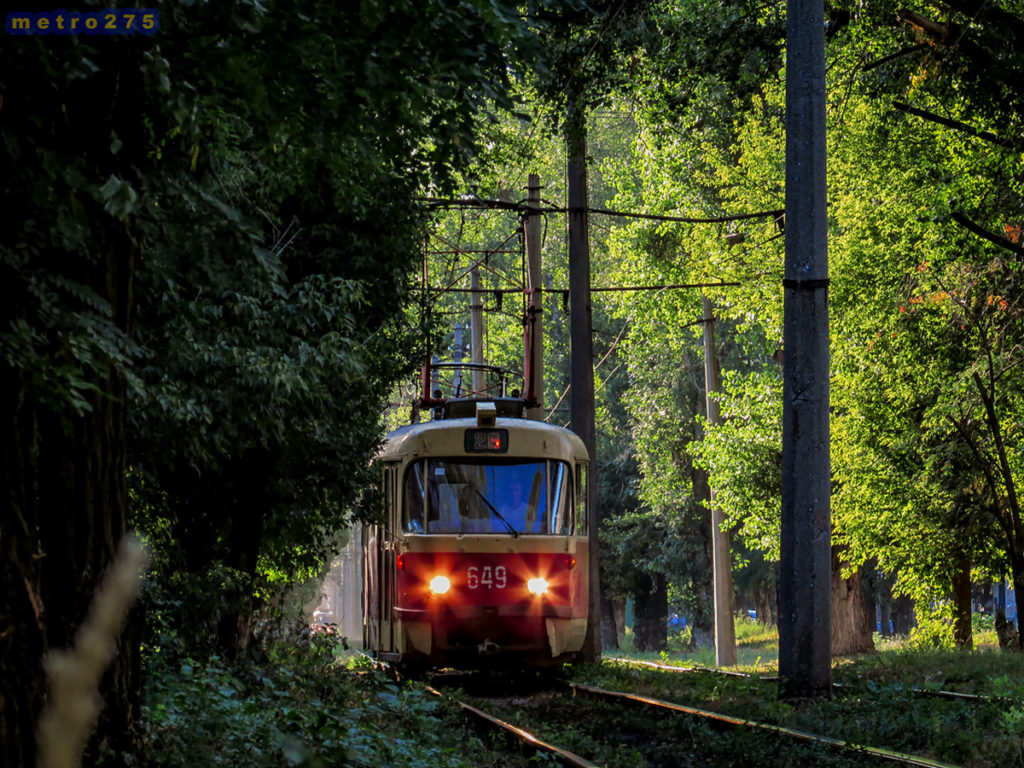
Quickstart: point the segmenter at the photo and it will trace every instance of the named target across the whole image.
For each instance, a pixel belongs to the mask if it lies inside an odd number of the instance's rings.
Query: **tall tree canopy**
[[[340,504],[352,498],[376,438],[376,419],[386,386],[407,363],[412,341],[401,315],[422,231],[413,198],[431,183],[443,189],[475,150],[476,118],[483,108],[510,106],[510,78],[539,55],[538,16],[558,10],[558,4],[534,3],[524,17],[518,3],[362,2],[356,7],[307,2],[285,6],[239,1],[213,4],[158,3],[161,28],[155,35],[6,37],[0,47],[2,203],[6,225],[0,239],[3,448],[3,613],[1,738],[4,764],[32,764],[35,721],[45,696],[42,659],[48,649],[68,645],[122,533],[131,525],[125,476],[130,463],[144,522],[169,579],[227,567],[249,589],[258,564],[287,573],[308,565],[328,533],[343,523]],[[127,746],[138,707],[138,622],[131,627],[103,691],[107,703],[96,743],[115,753]]]

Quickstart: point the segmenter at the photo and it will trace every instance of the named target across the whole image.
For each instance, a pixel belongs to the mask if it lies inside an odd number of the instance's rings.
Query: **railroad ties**
[[[621,765],[669,766],[676,767],[718,765],[723,750],[730,754],[730,764],[765,766],[815,764],[819,758],[829,755],[828,765],[855,767],[897,765],[925,768],[958,768],[950,764],[923,757],[732,716],[642,695],[565,681],[553,676],[509,676],[494,678],[476,673],[451,672],[434,675],[432,682],[447,691],[427,685],[427,691],[455,702],[478,729],[502,733],[510,745],[510,752],[548,755],[548,760],[572,768],[608,768]],[[677,673],[704,673],[772,682],[770,678],[706,667],[680,667],[622,659],[605,659],[617,663],[632,664]],[[985,697],[954,692],[921,690],[915,693],[967,701],[985,701]],[[608,744],[622,752],[609,758]],[[555,742],[569,740],[568,748]]]
[[[755,755],[754,761],[747,760],[739,764],[766,766],[815,764],[815,758],[832,755],[829,765],[856,766],[904,765],[919,768],[958,768],[949,763],[741,718],[635,694],[611,690],[550,678],[551,688],[497,696],[478,689],[475,695],[456,696],[429,689],[438,695],[448,695],[482,728],[500,731],[521,750],[547,753],[564,766],[608,766],[627,764],[602,756],[576,754],[583,750],[575,745],[570,749],[552,743],[568,737],[560,735],[559,723],[575,724],[565,729],[577,743],[604,738],[625,747],[635,746],[635,756],[628,764],[657,766],[704,766],[717,764],[717,754],[734,742]],[[717,753],[704,751],[709,739],[696,736],[689,745],[685,739],[705,731],[683,724],[694,721],[717,735]],[[713,669],[665,667],[674,671],[721,672]],[[597,708],[589,709],[581,703],[585,700],[597,702]],[[544,729],[556,735],[538,736]],[[674,753],[676,757],[666,758],[666,753]],[[685,722],[673,723],[676,716]],[[553,695],[552,689],[564,691]]]

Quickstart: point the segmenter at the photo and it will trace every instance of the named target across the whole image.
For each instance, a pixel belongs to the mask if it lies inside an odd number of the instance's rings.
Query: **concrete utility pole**
[[[781,555],[779,593],[779,649],[780,695],[781,699],[831,698],[831,566],[830,523],[829,348],[827,242],[824,17],[822,0],[788,0],[787,29],[785,245]]]
[[[595,429],[592,330],[586,153],[586,112],[576,100],[571,100],[566,127],[567,155],[570,328],[570,400],[571,428],[583,441],[590,457],[587,491],[589,568],[589,618],[582,656],[585,661],[595,662],[601,659],[600,627],[601,619],[598,544],[599,515],[596,506],[596,433]]]
[[[457,364],[461,364],[464,358],[465,350],[463,333],[465,329],[461,323],[456,323],[454,327],[453,343],[452,345],[453,361]],[[463,389],[463,372],[461,368],[457,367],[454,372],[453,383],[454,389],[453,396],[458,397],[464,396]]]
[[[733,585],[731,573],[730,538],[729,531],[723,531],[721,510],[716,503],[713,485],[710,490],[711,527],[713,562],[716,666],[734,666],[737,662],[737,655],[732,607]],[[711,395],[720,392],[720,375],[715,345],[713,312],[710,300],[705,294],[702,298],[705,354],[705,383],[707,420],[712,426],[720,422],[719,404]]]
[[[528,214],[525,220],[525,239],[527,266],[526,274],[527,280],[527,313],[524,337],[526,371],[530,380],[524,382],[527,394],[535,398],[537,406],[526,409],[526,418],[542,420],[544,416],[543,405],[543,355],[544,347],[542,306],[542,271],[541,240],[542,216],[539,211]],[[540,182],[538,174],[530,174],[528,178],[528,207],[540,209]]]
[[[471,360],[474,365],[481,367],[484,361],[483,354],[483,297],[478,270],[478,267],[475,263],[471,270]],[[478,397],[482,395],[486,387],[484,371],[480,368],[474,367],[472,378],[472,388],[474,396]]]

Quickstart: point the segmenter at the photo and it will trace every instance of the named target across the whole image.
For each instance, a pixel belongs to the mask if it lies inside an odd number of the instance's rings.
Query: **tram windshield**
[[[464,459],[422,459],[409,466],[405,481],[404,529],[406,533],[444,534],[475,533],[505,534],[515,536],[522,534],[544,534],[567,535],[571,530],[570,477],[568,465],[556,460],[536,460],[476,461]]]

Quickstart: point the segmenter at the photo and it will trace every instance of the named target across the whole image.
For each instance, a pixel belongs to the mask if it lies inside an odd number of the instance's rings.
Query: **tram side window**
[[[423,475],[425,468],[422,462],[417,462],[410,467],[406,475],[403,529],[405,533],[425,533],[424,515],[426,483]]]
[[[560,462],[547,462],[548,473],[550,478],[548,486],[551,490],[551,496],[547,506],[551,511],[549,532],[553,534],[566,535],[570,533],[571,527],[571,507],[569,501],[569,486],[567,466]]]
[[[385,466],[383,474],[384,506],[384,512],[388,530],[394,530],[395,522],[394,495],[394,475],[395,471],[393,466]]]
[[[587,465],[580,463],[576,465],[576,489],[575,496],[576,518],[575,534],[579,535],[586,535],[588,514],[587,503]]]

